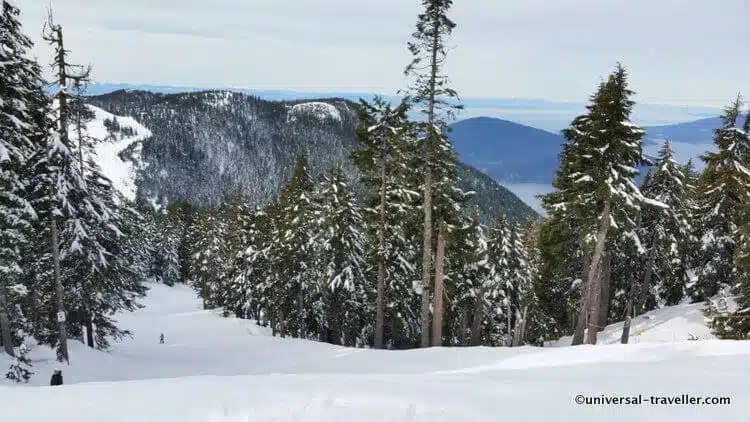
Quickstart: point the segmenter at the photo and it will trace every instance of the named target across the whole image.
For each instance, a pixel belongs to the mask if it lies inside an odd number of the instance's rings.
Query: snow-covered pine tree
[[[448,290],[448,296],[454,298],[451,304],[451,314],[453,337],[453,343],[465,346],[470,345],[478,345],[482,342],[488,308],[493,305],[487,301],[490,295],[499,282],[496,276],[495,268],[491,264],[488,254],[488,244],[485,229],[480,222],[477,208],[475,206],[470,223],[461,237],[464,253],[461,260],[463,266],[462,271],[456,273],[454,281]]]
[[[268,300],[272,307],[269,311],[275,330],[283,336],[290,335],[295,337],[306,338],[309,334],[311,310],[310,296],[312,268],[317,250],[315,236],[315,224],[316,205],[314,201],[314,183],[310,175],[308,161],[306,155],[300,155],[298,159],[290,182],[281,193],[274,214],[276,220],[276,228],[269,250],[270,265],[277,270],[268,274],[267,290],[271,296]]]
[[[136,299],[143,296],[145,290],[140,279],[124,256],[123,249],[125,245],[120,206],[122,199],[90,155],[93,143],[87,132],[86,123],[94,116],[85,105],[82,95],[88,80],[88,69],[76,71],[81,67],[68,63],[68,51],[64,48],[62,27],[53,23],[51,16],[45,28],[44,38],[52,45],[55,52],[53,71],[58,77],[59,88],[54,109],[57,125],[48,159],[51,170],[49,182],[51,194],[52,239],[60,238],[53,249],[53,260],[56,251],[60,253],[53,264],[60,267],[59,281],[56,285],[58,300],[64,300],[68,315],[65,322],[66,334],[82,337],[84,328],[87,334],[87,344],[94,348],[94,335],[97,339],[96,348],[107,348],[110,339],[118,339],[129,332],[118,329],[110,315],[121,310],[134,310],[137,306]],[[74,85],[77,89],[69,90],[69,85]],[[61,350],[64,359],[65,352]]]
[[[180,231],[175,233],[177,236],[177,250],[179,266],[179,281],[188,284],[191,268],[193,264],[192,257],[194,252],[190,249],[193,242],[190,237],[191,233],[191,229],[194,225],[197,212],[196,207],[189,201],[184,200],[173,202],[167,205],[167,212],[175,219],[173,228]]]
[[[697,280],[689,289],[693,302],[705,301],[717,293],[723,286],[732,285],[736,274],[733,260],[738,238],[738,224],[744,205],[750,202],[750,174],[748,158],[750,147],[749,125],[746,120],[744,128],[739,126],[739,120],[742,104],[740,96],[725,109],[723,117],[723,125],[715,131],[714,141],[717,151],[708,153],[701,157],[706,162],[706,168],[700,177],[698,184],[699,229],[701,234],[701,248],[697,265]]]
[[[746,203],[742,215],[738,232],[738,246],[735,251],[736,279],[736,284],[733,289],[737,309],[733,312],[719,313],[715,306],[709,306],[709,313],[712,318],[710,325],[715,335],[719,338],[745,340],[750,338],[750,203]]]
[[[246,266],[247,258],[245,253],[246,249],[254,249],[254,218],[253,211],[247,199],[240,186],[234,186],[230,192],[225,214],[226,224],[226,249],[227,257],[222,276],[225,280],[224,305],[226,314],[232,313],[239,318],[247,318],[250,307],[248,303],[249,286],[246,285]]]
[[[374,346],[381,349],[388,343],[393,347],[401,347],[399,338],[416,340],[419,330],[419,299],[411,285],[415,275],[416,250],[405,234],[406,223],[417,210],[415,206],[419,196],[415,189],[410,189],[409,182],[416,179],[413,169],[409,166],[411,142],[407,117],[408,103],[403,102],[394,108],[378,96],[372,103],[361,101],[357,137],[360,147],[351,157],[362,175],[361,181],[366,190],[363,213],[366,221],[366,272],[369,280],[376,280],[374,295],[375,310]],[[390,335],[386,336],[386,328]]]
[[[366,326],[372,326],[372,322],[364,312],[366,299],[365,294],[363,236],[363,220],[358,207],[354,202],[343,171],[339,168],[334,168],[325,176],[316,193],[318,206],[318,219],[316,226],[319,251],[316,255],[317,260],[314,272],[317,279],[315,296],[320,297],[322,307],[318,308],[322,315],[318,315],[321,340],[334,344],[343,344],[349,346],[361,345],[363,341],[361,335]]]
[[[269,275],[276,270],[269,265],[268,254],[273,228],[273,221],[263,209],[257,206],[246,223],[244,250],[241,251],[234,266],[234,270],[229,274],[228,283],[232,301],[227,303],[227,307],[234,310],[239,317],[255,319],[258,324],[264,325],[268,324],[269,294],[266,288]]]
[[[418,139],[422,149],[420,161],[424,176],[424,182],[422,187],[423,211],[424,215],[421,269],[422,273],[420,290],[421,298],[420,320],[421,324],[421,347],[428,347],[430,343],[430,329],[431,277],[434,233],[442,222],[450,225],[456,222],[447,220],[456,198],[461,192],[455,192],[455,152],[446,135],[447,127],[445,119],[452,117],[456,109],[461,107],[454,102],[458,97],[456,91],[448,86],[448,78],[441,74],[447,54],[446,43],[456,25],[447,15],[448,11],[452,6],[453,0],[422,0],[423,11],[418,17],[415,31],[412,35],[413,40],[407,44],[413,58],[405,70],[406,74],[415,78],[410,90],[411,101],[420,106],[425,119],[418,132]],[[442,201],[437,198],[442,197],[449,201]]]
[[[211,206],[199,212],[191,229],[190,239],[191,239],[190,249],[193,253],[191,258],[190,283],[202,299],[204,308],[211,309],[225,306],[225,294],[230,293],[224,284],[225,280],[221,270],[225,268],[227,257],[226,228],[226,221],[223,214],[218,206]]]
[[[496,218],[488,233],[488,256],[489,264],[494,271],[494,282],[490,286],[485,300],[487,301],[484,322],[488,345],[506,345],[510,337],[515,310],[518,306],[518,280],[514,277],[517,270],[515,255],[515,241],[512,226],[502,211]]]
[[[507,296],[508,302],[507,308],[509,312],[508,318],[510,322],[508,333],[510,340],[509,345],[515,346],[520,339],[521,324],[524,313],[524,305],[525,297],[530,294],[533,284],[534,272],[529,263],[529,253],[521,237],[519,225],[514,225],[511,230],[511,234],[510,243],[511,247],[510,264],[510,278],[513,288]]]
[[[544,284],[537,289],[538,302],[542,312],[554,319],[550,334],[558,337],[571,333],[574,327],[583,290],[591,257],[587,241],[594,229],[592,223],[596,218],[596,205],[583,201],[586,186],[577,183],[580,173],[585,170],[585,152],[589,138],[586,132],[588,116],[584,115],[576,118],[562,133],[566,140],[560,155],[560,163],[553,183],[554,191],[542,197],[542,204],[547,212],[548,216],[539,229],[540,277]]]
[[[550,327],[554,324],[554,320],[544,312],[544,309],[540,306],[539,291],[544,288],[541,277],[540,269],[541,259],[541,251],[538,245],[541,225],[535,222],[529,224],[521,229],[520,237],[528,253],[528,267],[530,282],[525,290],[521,292],[521,306],[523,310],[523,318],[520,339],[520,344],[530,344],[536,346],[543,346],[545,341],[552,337]]]
[[[585,248],[592,251],[586,274],[586,290],[583,295],[574,343],[579,344],[583,339],[583,328],[589,327],[587,342],[594,345],[602,311],[606,312],[608,303],[602,304],[602,293],[603,281],[610,276],[605,269],[608,259],[617,260],[607,250],[609,239],[616,237],[630,240],[639,254],[643,252],[637,230],[636,220],[643,202],[658,206],[658,202],[649,200],[643,196],[633,180],[638,173],[636,166],[643,163],[642,146],[643,131],[629,121],[634,103],[631,99],[633,92],[628,88],[626,70],[618,63],[614,72],[603,82],[587,107],[587,113],[575,120],[570,130],[579,134],[583,142],[579,144],[576,158],[579,162],[576,169],[570,174],[576,187],[576,208],[586,207],[588,211],[580,212],[589,218],[593,211],[597,219],[581,225]],[[627,287],[612,285],[613,290],[626,290]],[[571,202],[561,202],[560,207],[572,206]]]
[[[29,241],[28,237],[35,214],[26,194],[29,181],[23,169],[31,164],[31,159],[38,146],[32,139],[40,130],[34,112],[39,106],[38,101],[41,89],[41,71],[39,65],[27,57],[33,43],[21,30],[18,8],[6,1],[2,1],[0,13],[0,106],[0,343],[7,354],[14,356],[16,343],[15,332],[24,328],[19,325],[24,317],[19,312],[20,300],[29,292],[22,283],[23,275],[23,251]]]
[[[31,362],[28,356],[29,350],[25,343],[23,343],[16,347],[13,354],[14,358],[5,376],[5,378],[18,383],[27,383],[33,375]]]
[[[155,217],[156,234],[154,252],[154,262],[151,274],[157,282],[172,286],[176,283],[184,281],[181,271],[179,253],[181,245],[183,242],[184,224],[176,213],[162,209]]]
[[[640,295],[635,302],[639,313],[653,309],[663,303],[675,304],[684,297],[685,287],[689,281],[688,263],[684,262],[685,250],[690,244],[693,231],[691,223],[691,212],[688,181],[683,169],[674,159],[670,142],[665,142],[659,152],[657,165],[645,178],[641,191],[643,195],[667,205],[669,208],[644,207],[641,214],[640,235],[647,252],[642,271],[643,275],[642,284],[639,289]]]

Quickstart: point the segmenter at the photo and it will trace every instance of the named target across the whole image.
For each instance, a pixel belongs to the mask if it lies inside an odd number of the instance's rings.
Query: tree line
[[[722,126],[714,134],[715,151],[701,156],[706,168],[698,174],[691,163],[678,164],[668,141],[652,163],[643,153],[643,130],[630,121],[634,93],[628,86],[626,69],[621,65],[599,83],[584,112],[567,127],[553,192],[542,198],[548,217],[541,221],[516,222],[500,213],[489,228],[480,223],[472,193],[457,189],[457,157],[447,137],[447,123],[460,108],[460,100],[441,71],[447,55],[446,43],[456,25],[448,16],[452,0],[424,0],[409,49],[414,58],[405,70],[411,81],[400,104],[390,104],[379,98],[359,104],[358,149],[351,156],[366,190],[364,201],[355,200],[342,169],[335,167],[314,181],[306,155],[299,156],[291,180],[269,204],[252,204],[238,185],[222,203],[198,209],[186,201],[155,209],[144,200],[129,201],[114,189],[92,157],[95,140],[86,134],[86,122],[92,118],[84,97],[89,70],[69,64],[60,26],[49,20],[44,39],[55,47],[53,71],[58,77],[56,95],[46,96],[40,66],[27,55],[32,43],[20,30],[18,9],[3,0],[0,42],[0,92],[0,332],[4,351],[17,358],[7,376],[22,380],[31,376],[23,340],[31,338],[57,349],[60,361],[68,361],[67,339],[78,338],[89,346],[101,348],[129,333],[114,325],[113,312],[136,309],[150,278],[166,284],[187,283],[195,288],[207,308],[222,308],[225,314],[254,320],[270,327],[274,335],[311,339],[350,346],[400,349],[444,345],[538,345],[564,335],[573,335],[573,344],[596,343],[598,332],[610,322],[626,319],[621,342],[628,342],[630,319],[647,311],[684,302],[704,302],[715,333],[723,338],[746,338],[750,333],[750,245],[750,120],[742,120],[740,96],[725,109]],[[423,119],[407,119],[409,110],[421,110]],[[648,171],[639,182],[639,166],[648,166]],[[117,136],[117,125],[107,124],[112,136]]]

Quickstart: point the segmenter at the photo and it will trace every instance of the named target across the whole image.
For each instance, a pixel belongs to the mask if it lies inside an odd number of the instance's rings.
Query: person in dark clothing
[[[55,369],[53,374],[51,378],[50,385],[53,386],[62,385],[63,383],[63,378],[61,372],[61,370],[57,369]]]

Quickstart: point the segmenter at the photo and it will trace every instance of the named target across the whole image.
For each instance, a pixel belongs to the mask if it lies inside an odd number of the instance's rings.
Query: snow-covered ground
[[[137,166],[140,161],[140,142],[152,136],[151,132],[131,117],[116,116],[97,107],[88,105],[95,115],[94,119],[86,124],[88,135],[98,140],[95,147],[95,155],[94,159],[101,169],[104,175],[111,180],[113,186],[127,198],[131,200],[135,199],[136,189],[135,181]],[[126,136],[121,133],[110,134],[104,124],[105,120],[117,120],[121,128],[133,130],[133,136]],[[121,159],[120,153],[134,145],[132,157],[134,161]]]
[[[746,420],[750,407],[750,342],[709,340],[687,341],[688,333],[703,339],[711,336],[703,326],[699,306],[681,306],[653,312],[634,322],[634,337],[630,345],[612,344],[619,325],[611,326],[601,334],[602,346],[529,348],[434,348],[425,350],[391,351],[348,349],[314,342],[275,338],[252,322],[220,317],[200,308],[200,303],[189,288],[153,285],[143,310],[118,316],[123,327],[133,330],[135,337],[115,346],[109,354],[90,350],[72,341],[71,366],[62,365],[66,386],[46,387],[53,368],[57,366],[50,351],[36,348],[32,353],[36,374],[29,387],[0,387],[0,421],[116,422],[175,421],[365,421],[540,421],[555,420],[598,421],[640,421]],[[678,396],[682,395],[730,397],[730,405],[651,405],[649,396]],[[607,397],[643,394],[644,405],[578,405],[576,396]],[[158,343],[160,332],[165,334],[166,344]],[[0,356],[0,368],[8,365]]]

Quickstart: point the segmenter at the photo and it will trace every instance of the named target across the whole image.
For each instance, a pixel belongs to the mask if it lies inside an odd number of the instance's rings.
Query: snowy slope
[[[137,166],[140,161],[140,143],[152,135],[150,131],[131,117],[116,116],[97,107],[89,105],[88,106],[95,114],[95,118],[86,125],[88,135],[100,140],[97,144],[95,150],[95,161],[101,168],[105,176],[111,180],[114,187],[120,191],[127,199],[134,200],[136,193],[135,181]],[[105,120],[111,120],[115,117],[121,128],[133,130],[133,136],[121,133],[109,133],[104,124]],[[120,157],[120,153],[131,148],[132,160],[124,160]]]
[[[669,343],[686,341],[690,339],[706,340],[715,339],[706,325],[707,321],[703,312],[705,303],[679,305],[656,310],[634,318],[631,323],[630,342],[635,343]],[[598,334],[598,344],[618,344],[621,340],[623,322],[610,325]],[[553,347],[562,347],[571,345],[572,337],[569,336],[548,344]]]
[[[249,321],[222,318],[202,309],[192,290],[152,285],[144,310],[118,317],[122,325],[135,331],[135,337],[118,345],[109,353],[93,352],[74,341],[71,356],[72,366],[64,366],[65,387],[0,387],[0,420],[17,422],[48,420],[52,408],[57,422],[234,421],[379,421],[540,421],[555,420],[598,421],[641,421],[745,420],[750,407],[750,385],[745,378],[750,371],[750,342],[706,340],[666,342],[666,331],[684,332],[694,330],[696,308],[680,307],[651,313],[661,324],[643,325],[643,340],[634,344],[544,348],[446,348],[405,351],[356,350],[307,341],[275,338]],[[682,394],[731,397],[732,405],[577,405],[574,398],[579,394],[595,397],[633,394],[675,396]],[[36,349],[33,353],[37,374],[31,385],[46,385],[55,363],[51,352]],[[164,332],[167,344],[158,345],[158,336]]]
[[[310,115],[320,119],[324,119],[329,118],[337,121],[341,121],[342,117],[338,109],[334,105],[323,102],[306,102],[292,106],[289,112],[288,121],[294,121],[298,115]]]

